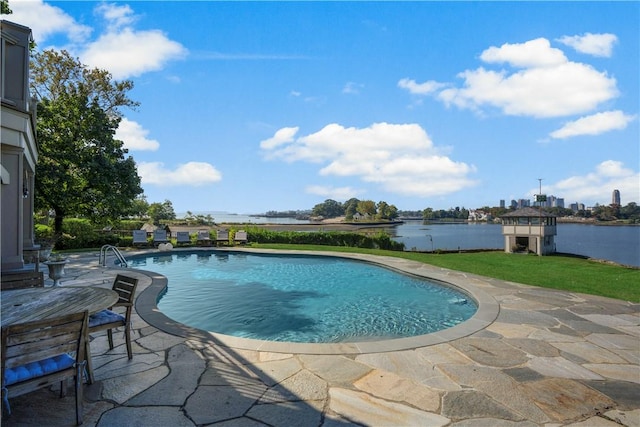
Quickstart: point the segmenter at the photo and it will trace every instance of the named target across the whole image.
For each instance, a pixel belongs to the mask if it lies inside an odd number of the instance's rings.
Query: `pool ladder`
[[[99,264],[104,267],[106,267],[107,254],[110,249],[119,261],[121,267],[127,268],[128,264],[125,258],[116,246],[111,245],[105,244],[107,245],[103,245],[100,251],[100,255]]]

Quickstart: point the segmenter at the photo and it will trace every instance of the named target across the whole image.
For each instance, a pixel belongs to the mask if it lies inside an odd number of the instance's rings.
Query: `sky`
[[[74,1],[9,0],[13,14],[2,17],[31,28],[38,49],[66,50],[89,67],[109,70],[115,80],[129,79],[135,84],[128,97],[141,104],[135,111],[126,109],[116,136],[135,160],[148,203],[171,201],[176,213],[220,211],[245,214],[308,209],[328,199],[343,202],[351,198],[387,202],[402,210],[498,207],[501,200],[533,199],[538,192],[563,198],[567,207],[572,203],[609,205],[614,188],[620,191],[622,205],[640,201],[640,46],[640,2],[358,2]]]

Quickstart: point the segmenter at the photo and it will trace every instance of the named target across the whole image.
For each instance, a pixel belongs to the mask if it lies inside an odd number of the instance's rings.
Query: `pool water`
[[[437,283],[406,275],[368,263],[336,257],[250,254],[237,252],[198,251],[194,252],[177,252],[130,260],[130,266],[160,273],[168,278],[168,287],[158,302],[158,308],[167,316],[178,322],[200,329],[239,337],[275,341],[319,343],[368,341],[421,335],[448,328],[469,319],[477,310],[477,304],[463,293]]]

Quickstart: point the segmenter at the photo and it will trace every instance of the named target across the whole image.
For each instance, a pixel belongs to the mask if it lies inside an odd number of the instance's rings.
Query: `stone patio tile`
[[[260,396],[267,388],[257,375],[246,367],[231,365],[219,362],[209,362],[199,381],[199,385],[214,386],[254,387],[262,391],[257,392]]]
[[[504,420],[519,421],[524,420],[523,417],[481,392],[470,390],[448,392],[443,398],[441,414],[453,420],[459,420],[475,418],[495,418]]]
[[[245,394],[233,387],[229,386],[200,386],[187,400],[184,406],[184,410],[187,416],[193,420],[197,425],[213,423],[219,421],[234,419],[243,416],[257,400],[257,396]]]
[[[566,424],[565,423],[565,427],[620,427],[620,424],[599,416],[595,416],[582,421]]]
[[[618,326],[617,329],[629,335],[632,335],[636,337],[640,337],[640,326]]]
[[[154,427],[161,426],[184,427],[193,427],[195,424],[185,416],[183,412],[177,407],[154,407],[121,407],[115,408],[105,413],[96,427],[104,427],[133,425],[131,420],[135,420],[135,427]]]
[[[302,369],[301,363],[295,358],[278,360],[268,362],[254,363],[252,369],[257,376],[268,386],[272,386],[290,377]]]
[[[299,401],[295,402],[286,402],[267,404],[259,404],[254,406],[248,411],[247,416],[263,422],[271,426],[277,426],[316,427],[320,425],[324,403],[323,401]]]
[[[638,326],[638,319],[631,321],[625,318],[613,315],[601,314],[583,314],[582,317],[594,323],[610,327],[615,328],[622,326],[630,327],[631,326]]]
[[[181,406],[189,395],[194,392],[198,384],[198,381],[205,368],[206,364],[196,353],[183,344],[170,348],[167,360],[170,370],[169,375],[150,388],[134,397],[127,402],[128,405],[137,406],[150,406],[154,405],[163,406]]]
[[[341,385],[350,385],[356,380],[367,374],[372,369],[368,366],[343,356],[311,355],[300,355],[299,358],[306,369],[323,379],[332,384]]]
[[[586,337],[586,340],[600,346],[611,350],[616,349],[621,349],[638,350],[638,338],[633,336],[620,334],[591,334]]]
[[[572,334],[571,335],[563,334],[546,330],[535,330],[528,338],[549,342],[549,343],[556,342],[580,342],[585,340],[583,338]]]
[[[576,355],[586,361],[594,363],[624,363],[625,361],[617,355],[603,348],[588,342],[577,342],[573,343],[552,343],[553,346],[564,352]]]
[[[594,333],[609,334],[614,334],[619,333],[619,329],[614,329],[609,327],[586,320],[570,320],[562,322],[565,323],[570,327],[584,336]]]
[[[458,421],[451,424],[450,427],[537,427],[540,425],[529,421],[516,421],[504,420],[493,418],[475,418],[466,420]],[[549,427],[551,426],[545,425]]]
[[[165,363],[165,357],[164,352],[158,353],[135,354],[131,360],[124,354],[119,356],[109,355],[104,355],[92,356],[93,368],[96,380],[104,380],[120,376],[133,374],[138,372],[142,372],[157,368]]]
[[[543,341],[526,338],[510,338],[502,340],[506,343],[522,351],[530,356],[549,357],[560,356],[558,349]]]
[[[606,378],[628,381],[640,384],[640,367],[636,365],[622,364],[601,363],[599,364],[585,364],[582,366]]]
[[[497,367],[511,367],[520,365],[524,363],[528,360],[527,355],[523,352],[505,343],[504,341],[496,339],[472,338],[464,338],[451,343],[456,348],[464,354],[478,363],[485,365]]]
[[[496,321],[486,328],[486,330],[496,333],[503,337],[510,338],[525,338],[529,336],[532,332],[540,328],[535,327],[530,325],[517,325],[512,323],[500,322]]]
[[[440,368],[446,373],[455,381],[464,386],[471,387],[480,392],[482,392],[495,401],[500,403],[514,413],[519,415],[518,419],[527,419],[538,423],[542,423],[550,421],[548,417],[522,392],[514,378],[504,373],[500,369],[476,366],[464,366],[444,365]]]
[[[591,415],[595,415],[612,406],[614,402],[606,396],[576,381],[568,379],[552,378],[521,384],[521,388],[526,395],[540,407],[551,420],[560,422],[564,420],[579,419]]]
[[[103,399],[111,400],[121,404],[160,381],[169,374],[169,369],[164,365],[148,370],[127,375],[123,375],[103,380],[103,391],[102,395]]]
[[[604,378],[585,368],[562,357],[535,357],[528,362],[527,366],[543,375],[550,377],[565,378],[580,379],[591,380],[589,379],[602,380]]]
[[[611,351],[618,355],[622,358],[628,362],[636,365],[640,365],[640,349],[636,350],[618,349],[611,349]]]
[[[365,393],[339,388],[331,388],[329,392],[330,398],[330,409],[335,412],[358,424],[376,426],[429,426],[434,427],[447,425],[450,420],[440,415],[423,411],[401,404],[387,401],[373,397]]]
[[[627,411],[613,410],[605,412],[603,415],[607,418],[621,425],[628,427],[640,427],[640,408],[632,411]]]
[[[519,325],[534,325],[540,327],[553,327],[559,325],[559,321],[555,318],[541,312],[535,311],[529,309],[525,310],[516,310],[504,309],[501,307],[500,313],[497,319],[498,322]]]
[[[433,365],[430,363],[418,353],[413,351],[404,351],[402,352],[367,354],[356,356],[356,361],[364,363],[368,365],[412,380],[417,383],[421,384],[441,390],[458,390],[460,387]]]
[[[253,419],[246,417],[242,417],[234,419],[215,423],[215,427],[269,427],[268,425]]]
[[[326,400],[328,389],[327,383],[307,370],[302,370],[271,388],[259,399],[258,403],[261,404],[281,402],[289,402],[311,400]]]
[[[617,403],[617,409],[622,410],[634,410],[638,409],[638,403],[640,395],[640,385],[636,383],[627,381],[613,380],[598,381],[590,380],[588,381],[580,381],[580,382],[593,389],[601,393]]]
[[[438,344],[440,345],[429,346],[416,349],[415,351],[418,355],[429,363],[435,365],[443,363],[452,364],[469,364],[473,363],[470,359],[449,344]]]
[[[434,390],[392,373],[376,369],[372,371],[367,375],[354,383],[354,386],[360,390],[380,398],[401,402],[406,402],[419,409],[431,412],[437,412],[440,406],[440,394]]]
[[[136,339],[137,344],[148,350],[153,351],[163,351],[181,343],[185,342],[185,338],[179,337],[159,331],[158,332]]]

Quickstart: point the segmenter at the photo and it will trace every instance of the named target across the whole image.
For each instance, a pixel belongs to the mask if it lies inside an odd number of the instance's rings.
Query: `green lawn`
[[[511,254],[497,251],[470,253],[431,254],[377,250],[343,247],[336,247],[313,245],[270,244],[253,244],[252,246],[262,248],[301,250],[309,250],[364,253],[405,258],[437,266],[524,284],[608,297],[634,302],[640,302],[640,269],[636,269],[597,262],[575,257],[557,255],[540,257],[533,255]]]

